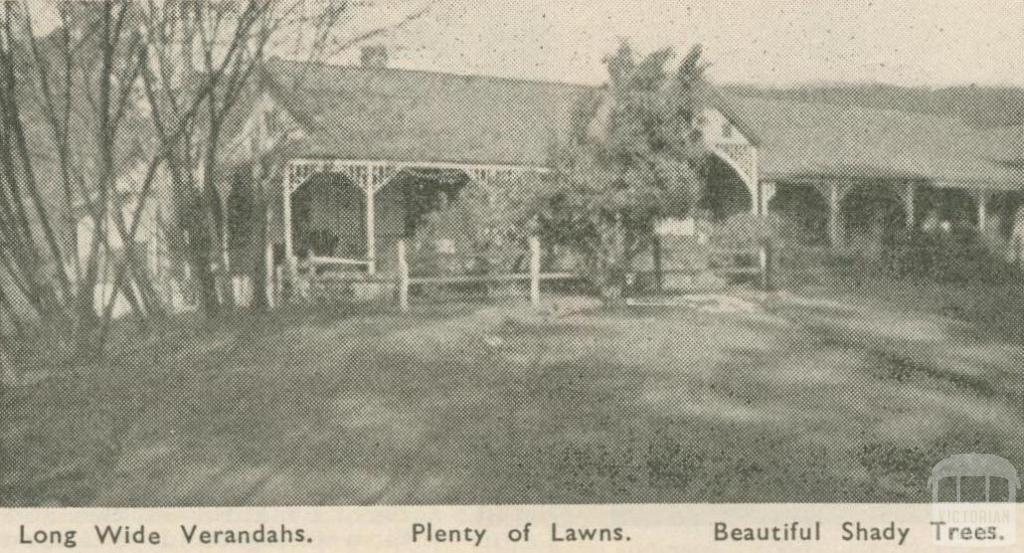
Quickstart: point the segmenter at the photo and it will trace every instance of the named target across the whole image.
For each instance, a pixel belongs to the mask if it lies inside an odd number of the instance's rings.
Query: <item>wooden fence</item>
[[[405,241],[401,239],[397,244],[396,274],[372,274],[365,272],[334,274],[330,273],[320,274],[321,270],[336,267],[366,268],[367,264],[364,260],[343,259],[319,256],[312,256],[300,263],[300,269],[307,277],[300,279],[298,294],[307,297],[316,286],[348,285],[352,286],[365,285],[396,286],[398,303],[402,311],[408,311],[410,302],[410,288],[419,285],[454,285],[508,283],[520,282],[528,283],[530,303],[539,306],[541,293],[541,282],[580,279],[582,275],[572,272],[543,272],[542,267],[542,251],[539,239],[532,237],[529,241],[529,262],[527,272],[496,273],[490,274],[460,274],[416,275]],[[712,261],[708,269],[680,268],[662,268],[657,260],[653,274],[656,290],[661,290],[661,279],[664,275],[685,273],[696,274],[707,271],[722,277],[748,276],[756,280],[762,289],[772,288],[772,275],[773,255],[771,245],[766,243],[756,248],[710,248],[707,253]],[[283,276],[279,266],[276,280],[280,281]],[[757,262],[737,263],[738,259]]]
[[[534,237],[529,240],[529,268],[527,273],[465,275],[412,276],[405,241],[399,241],[397,249],[398,294],[399,304],[402,311],[407,311],[409,307],[409,289],[411,285],[430,284],[461,284],[515,282],[529,282],[529,297],[532,305],[540,305],[540,282],[551,280],[565,280],[579,278],[575,273],[565,272],[541,272],[541,248],[539,240]]]
[[[730,280],[736,277],[748,277],[756,282],[761,289],[769,289],[772,285],[772,275],[775,261],[773,247],[768,241],[755,246],[713,247],[705,246],[690,253],[696,258],[680,262],[676,260],[665,261],[660,247],[656,246],[653,252],[653,267],[646,270],[637,271],[635,274],[645,279],[656,292],[664,291],[663,282],[666,276],[683,275],[694,276],[702,274],[711,274],[717,277]]]

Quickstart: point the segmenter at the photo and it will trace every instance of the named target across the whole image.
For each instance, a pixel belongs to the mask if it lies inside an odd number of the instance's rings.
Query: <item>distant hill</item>
[[[823,84],[819,85],[806,85],[784,88],[769,88],[752,85],[725,85],[720,88],[729,93],[741,96],[771,99],[847,105],[912,112],[959,116],[971,126],[983,128],[1020,124],[1024,121],[1024,87],[959,86],[939,89],[916,88],[879,84]]]

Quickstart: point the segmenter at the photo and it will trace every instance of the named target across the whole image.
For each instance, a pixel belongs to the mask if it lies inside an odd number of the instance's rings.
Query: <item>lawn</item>
[[[65,367],[33,385],[5,390],[0,401],[0,504],[129,506],[601,502],[928,501],[926,482],[931,465],[950,454],[973,451],[998,454],[1024,469],[1024,347],[964,319],[879,301],[869,306],[812,294],[743,294],[757,308],[738,312],[709,312],[681,307],[621,307],[577,311],[564,306],[534,311],[523,305],[419,305],[409,314],[322,309],[208,323],[181,324],[132,347],[118,346],[119,356],[101,366]]]

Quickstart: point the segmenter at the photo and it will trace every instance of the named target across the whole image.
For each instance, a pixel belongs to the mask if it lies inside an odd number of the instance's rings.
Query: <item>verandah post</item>
[[[283,195],[282,201],[283,223],[283,232],[285,263],[287,267],[289,280],[292,286],[295,286],[297,279],[297,267],[293,249],[292,234],[291,191],[292,179],[291,180],[292,164],[288,162],[285,166],[282,189]]]
[[[913,182],[904,183],[903,192],[903,197],[906,226],[908,230],[913,231],[916,225],[915,216],[915,198],[916,184]]]
[[[367,269],[369,275],[374,275],[376,271],[375,216],[375,185],[373,175],[376,167],[371,165],[366,167],[363,186],[366,196],[366,224],[367,258],[368,262]]]
[[[759,215],[763,217],[767,216],[769,212],[769,204],[776,192],[776,183],[773,181],[760,181],[758,189],[760,194],[759,209]]]
[[[659,293],[663,291],[663,282],[664,284],[663,274],[661,238],[660,236],[654,236],[652,244],[652,253],[654,269],[654,280],[655,290]]]
[[[540,243],[538,237],[531,237],[529,242],[530,246],[530,297],[531,305],[538,306],[540,302],[540,288],[541,256]]]
[[[828,187],[829,217],[828,221],[830,245],[834,248],[838,247],[841,241],[840,200],[839,188],[837,182],[829,182]]]
[[[987,206],[988,194],[985,192],[977,192],[975,196],[977,203],[977,227],[978,231],[983,233],[985,231],[987,214]]]
[[[408,311],[409,307],[408,300],[409,276],[409,268],[406,255],[406,245],[404,240],[399,240],[397,246],[398,293],[400,309],[404,312]]]

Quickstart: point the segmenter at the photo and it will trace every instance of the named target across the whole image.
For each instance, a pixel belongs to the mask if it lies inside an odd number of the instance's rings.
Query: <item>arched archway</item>
[[[709,214],[712,221],[721,221],[739,213],[752,213],[755,205],[754,196],[743,174],[726,157],[717,153],[709,157],[707,172],[707,183],[704,193],[697,205],[698,210],[702,210]]]
[[[294,251],[302,258],[310,253],[320,256],[349,257],[358,258],[366,256],[365,193],[350,178],[340,173],[317,173],[308,177],[291,195],[291,229]]]
[[[891,247],[895,244],[900,233],[905,231],[907,224],[907,217],[903,201],[895,189],[882,183],[865,183],[853,186],[840,202],[840,211],[843,232],[847,246],[872,257],[878,257],[885,248]]]
[[[1013,231],[1014,223],[1017,218],[1018,211],[1024,204],[1024,194],[1014,191],[993,194],[988,200],[989,219],[988,223],[993,232],[1003,239],[1009,239]]]
[[[801,244],[812,246],[828,244],[828,218],[829,208],[827,200],[813,185],[782,182],[777,182],[775,189],[775,193],[767,204],[768,213],[778,217],[785,227],[784,231],[791,231],[789,237]]]
[[[458,200],[460,194],[465,187],[471,185],[471,179],[465,172],[456,170],[404,167],[391,178],[386,186],[377,192],[375,199],[376,205],[375,230],[378,266],[381,271],[387,272],[394,268],[397,245],[400,240],[412,240],[431,214]]]
[[[978,198],[961,189],[943,188],[925,185],[918,188],[915,200],[915,220],[926,226],[936,224],[948,223],[953,226],[976,226],[978,217]]]

